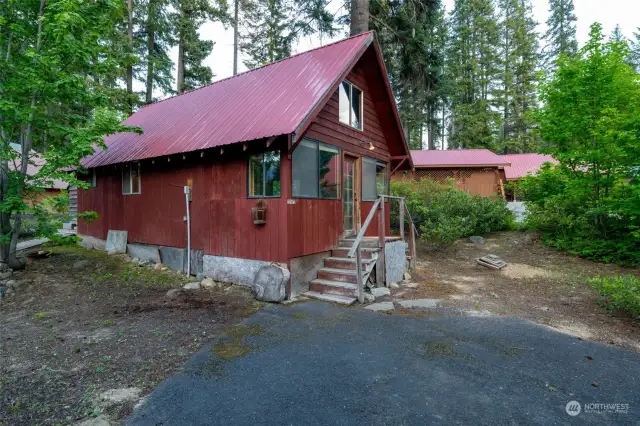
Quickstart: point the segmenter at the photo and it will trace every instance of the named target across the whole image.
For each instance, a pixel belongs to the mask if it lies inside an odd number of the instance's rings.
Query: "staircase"
[[[303,295],[313,298],[348,305],[353,304],[357,299],[358,294],[357,277],[355,258],[350,258],[346,256],[354,242],[354,238],[339,239],[338,246],[331,250],[331,256],[324,260],[324,267],[319,270],[316,279],[310,282],[310,290]],[[379,250],[378,245],[379,237],[364,237],[361,243],[363,282],[366,283],[375,266]]]

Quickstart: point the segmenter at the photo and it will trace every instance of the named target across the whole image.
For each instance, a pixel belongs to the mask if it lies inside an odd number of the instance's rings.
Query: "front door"
[[[357,232],[359,227],[358,219],[359,221],[359,172],[357,162],[358,158],[345,154],[344,158],[343,177],[343,230],[345,236],[354,236]]]

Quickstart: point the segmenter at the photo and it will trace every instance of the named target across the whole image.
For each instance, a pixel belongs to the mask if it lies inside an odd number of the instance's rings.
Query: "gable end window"
[[[126,195],[141,194],[141,185],[140,162],[135,162],[124,165],[122,171],[122,193]]]
[[[280,197],[280,151],[270,151],[259,154],[253,155],[249,158],[248,171],[248,197],[252,198],[273,197]]]
[[[339,118],[340,122],[360,130],[363,130],[363,92],[358,88],[347,81],[343,81],[339,87]]]

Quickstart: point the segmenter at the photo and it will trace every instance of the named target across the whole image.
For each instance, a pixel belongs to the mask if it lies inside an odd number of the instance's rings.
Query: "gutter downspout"
[[[186,214],[187,236],[187,259],[186,274],[188,278],[190,275],[190,264],[191,258],[190,254],[191,250],[191,243],[190,220],[190,208],[189,204],[190,204],[189,200],[190,186],[184,186],[185,199],[186,203]]]

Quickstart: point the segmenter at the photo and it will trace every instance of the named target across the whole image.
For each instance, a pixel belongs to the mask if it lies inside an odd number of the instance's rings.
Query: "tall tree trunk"
[[[235,0],[234,5],[234,10],[233,33],[233,50],[234,48],[233,55],[233,76],[237,75],[238,71],[238,47],[239,49],[238,42],[238,38],[239,2],[241,0]]]
[[[363,33],[369,30],[369,0],[351,0],[350,21],[350,35],[352,36]]]
[[[22,131],[21,140],[21,157],[20,172],[23,177],[26,177],[29,163],[29,154],[31,151],[33,143],[33,123],[38,93],[34,91],[31,97],[31,109],[26,126]],[[16,252],[18,239],[21,228],[21,219],[19,215],[15,215],[13,224],[8,256],[8,264],[10,268],[17,269],[23,269],[25,264],[17,259]],[[38,55],[41,49],[43,28],[43,18],[46,5],[46,0],[41,0],[39,14],[36,44],[35,49],[36,55],[34,60],[37,64],[39,57]],[[24,183],[19,188],[17,196],[24,197]]]
[[[155,34],[153,26],[154,13],[153,12],[153,0],[150,0],[148,8],[147,35],[147,66],[146,89],[146,103],[149,104],[153,102],[153,89],[154,67]]]
[[[128,98],[129,110],[129,115],[133,114],[133,65],[130,63],[128,63],[126,69],[126,82]],[[127,36],[129,53],[132,54],[133,52],[133,0],[128,0],[128,27]]]
[[[177,70],[177,93],[183,93],[184,89],[184,22],[185,16],[184,9],[182,4],[180,4],[180,24],[178,25],[179,37],[178,47]]]

